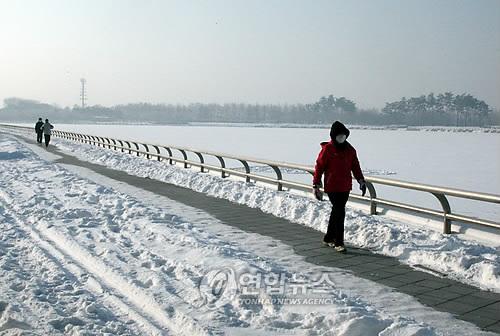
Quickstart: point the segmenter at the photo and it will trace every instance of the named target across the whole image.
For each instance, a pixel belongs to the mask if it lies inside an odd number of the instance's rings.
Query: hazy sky
[[[206,102],[290,103],[315,101],[323,95],[345,96],[354,100],[362,107],[382,107],[385,102],[426,93],[447,91],[472,93],[495,107],[500,107],[500,0],[413,0],[320,1],[316,0],[140,1],[75,0],[47,1],[0,0],[0,100],[12,96],[35,99],[64,106],[78,103],[81,76],[87,78],[89,104],[109,105],[141,101],[173,103]]]

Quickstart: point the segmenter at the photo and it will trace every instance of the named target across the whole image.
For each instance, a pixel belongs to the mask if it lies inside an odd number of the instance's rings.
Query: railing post
[[[377,198],[377,196],[376,191],[374,186],[373,183],[369,182],[370,181],[365,181],[367,189],[368,189],[370,196],[370,214],[372,215],[376,215],[377,213],[377,205],[376,201],[373,200]]]
[[[436,193],[432,193],[439,201],[442,207],[443,211],[443,233],[446,234],[451,234],[451,220],[446,216],[451,213],[451,207],[445,195],[444,194]]]
[[[116,143],[115,139],[111,138],[110,140],[113,142],[114,148],[112,148],[116,151],[117,150]]]
[[[132,142],[136,148],[136,152],[137,156],[140,156],[139,149],[139,147],[137,143],[136,142]]]
[[[123,149],[124,146],[123,141],[119,139],[116,140],[119,142],[121,148],[121,152],[124,152],[124,147]]]
[[[173,154],[172,153],[171,149],[168,147],[163,146],[164,149],[168,152],[170,159],[169,158],[169,163],[170,165],[174,164],[172,159],[171,159]]]
[[[216,157],[219,161],[222,169],[225,169],[226,167],[225,162],[223,158],[223,157],[215,155]],[[226,174],[224,170],[222,170],[221,173],[221,177],[224,178],[228,177],[229,175]]]
[[[147,144],[142,143],[142,144],[145,148],[147,153],[146,156],[147,159],[150,159],[149,150],[149,146],[148,148]]]
[[[204,158],[200,152],[194,152],[198,157],[200,161],[201,167],[200,167],[201,169],[200,170],[202,173],[205,172],[205,169],[203,165],[204,163]]]
[[[157,160],[160,161],[161,161],[160,153],[161,154],[159,147],[156,145],[152,145],[155,149],[157,153]]]
[[[269,165],[275,172],[276,173],[278,182],[277,183],[278,191],[282,191],[283,187],[282,183],[280,182],[282,179],[282,174],[280,170],[277,166],[271,165]]]
[[[239,161],[241,162],[245,169],[245,173],[247,174],[245,178],[246,182],[249,183],[250,181],[250,177],[247,175],[250,174],[250,168],[247,162],[248,161],[242,160],[240,159]]]
[[[100,137],[103,148],[106,148],[106,141],[107,143],[106,138],[102,137]]]
[[[124,140],[124,141],[127,145],[129,149],[129,154],[132,154],[131,147],[131,145],[129,141]]]
[[[108,138],[104,138],[108,144],[108,149],[111,149],[111,142]]]
[[[184,160],[188,160],[187,154],[186,154],[185,150],[181,149],[179,149],[177,148],[178,151],[181,152],[182,156],[183,156]],[[184,168],[188,168],[188,166],[187,162],[184,162]]]

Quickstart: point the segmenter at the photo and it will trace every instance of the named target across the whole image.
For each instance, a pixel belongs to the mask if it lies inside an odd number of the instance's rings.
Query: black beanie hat
[[[331,139],[335,139],[336,136],[340,134],[346,134],[346,140],[348,136],[349,137],[350,132],[345,125],[338,121],[335,121],[332,125],[331,127],[330,134]]]

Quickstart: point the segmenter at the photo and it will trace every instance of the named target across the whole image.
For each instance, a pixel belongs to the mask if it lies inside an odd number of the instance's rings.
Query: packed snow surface
[[[292,250],[279,242],[263,236],[245,233],[222,224],[208,214],[165,198],[156,197],[101,178],[88,171],[54,163],[54,157],[40,147],[25,144],[13,136],[0,134],[0,328],[3,333],[11,334],[134,335],[210,335],[215,334],[254,335],[270,334],[323,335],[466,335],[482,334],[475,326],[424,306],[411,297],[338,269],[314,266],[294,255]],[[321,228],[329,206],[298,197],[182,170],[159,163],[58,140],[55,144],[61,149],[76,152],[82,157],[104,164],[114,164],[116,168],[188,186],[196,190],[242,202],[297,220],[313,219],[310,224]],[[498,289],[498,277],[491,276],[491,272],[498,274],[498,251],[482,246],[424,231],[413,233],[401,223],[385,224],[349,210],[347,241],[357,244],[368,237],[368,246],[377,238],[388,253],[411,255],[414,247],[404,240],[416,238],[415,244],[429,244],[424,251],[415,255],[416,259],[436,260],[438,255],[446,256],[449,269],[465,280]],[[214,299],[213,292],[200,291],[198,286],[207,275],[222,269],[237,273],[284,274],[288,276],[298,276],[323,298],[329,298],[328,304],[277,304],[270,293],[258,293],[262,303],[249,305],[240,292]],[[328,286],[318,280],[318,274],[328,275]],[[478,277],[469,272],[469,267],[482,274]],[[467,259],[466,251],[473,256]]]

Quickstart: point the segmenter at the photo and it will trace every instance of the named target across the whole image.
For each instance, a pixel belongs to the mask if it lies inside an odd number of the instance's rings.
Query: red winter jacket
[[[322,148],[317,158],[313,180],[313,185],[321,185],[321,178],[323,174],[325,175],[324,182],[324,188],[325,192],[344,192],[352,190],[352,183],[351,170],[356,180],[364,179],[357,156],[356,151],[353,146],[348,143],[345,149],[340,150],[331,142],[321,142]]]

